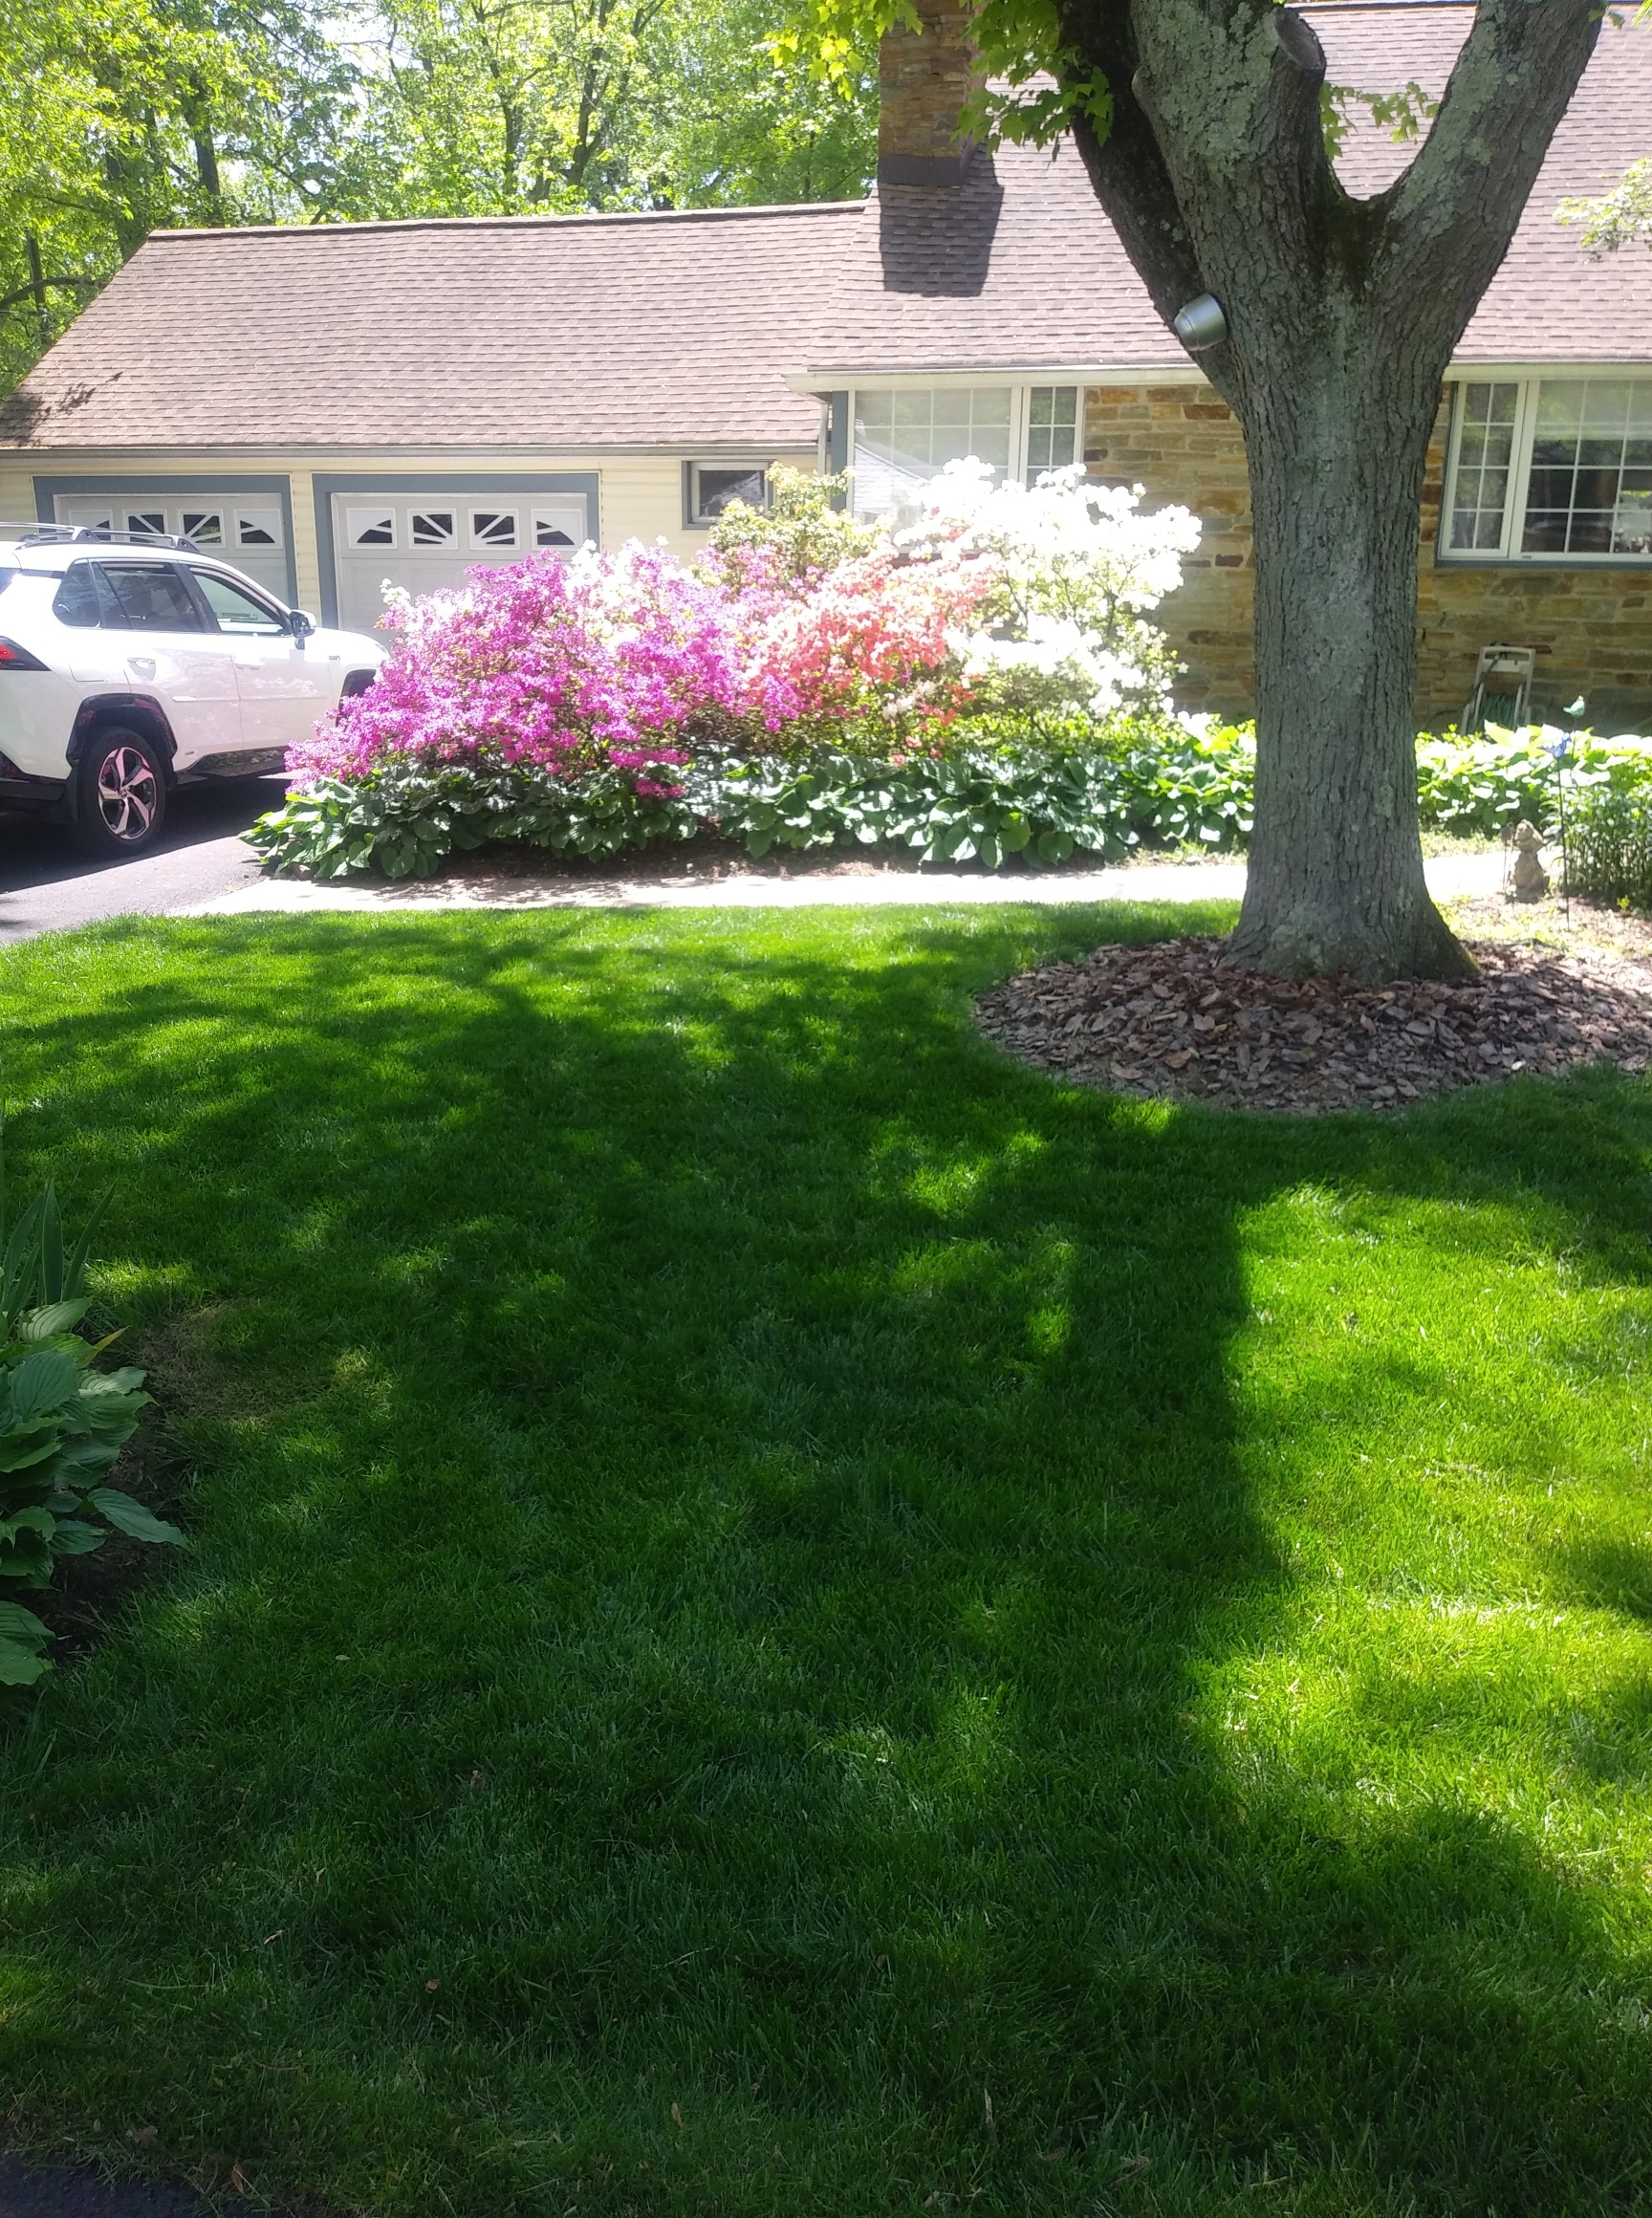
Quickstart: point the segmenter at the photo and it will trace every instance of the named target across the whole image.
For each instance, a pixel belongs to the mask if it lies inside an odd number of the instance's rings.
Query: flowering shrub
[[[1083,488],[1081,470],[1057,473],[1032,489],[991,486],[980,466],[956,463],[932,485],[916,521],[899,532],[858,524],[831,507],[836,484],[778,471],[772,513],[736,507],[719,523],[706,564],[686,569],[663,548],[629,544],[609,555],[588,547],[565,564],[545,555],[472,575],[465,588],[416,600],[394,595],[386,621],[398,641],[373,688],[348,703],[288,760],[294,790],[375,779],[390,765],[467,766],[486,775],[530,767],[572,787],[619,776],[640,801],[672,798],[696,750],[735,746],[755,756],[836,748],[885,756],[933,750],[963,717],[1028,706],[1096,713],[1165,695],[1169,662],[1142,613],[1180,578],[1179,554],[1197,541],[1197,527],[1184,510],[1142,518],[1136,494]]]
[[[289,754],[288,772],[299,791],[324,778],[362,779],[388,760],[537,768],[564,780],[621,772],[640,796],[670,794],[690,723],[733,710],[739,686],[725,591],[678,564],[665,550],[630,543],[610,556],[587,548],[565,563],[540,555],[496,570],[475,572],[465,589],[424,598],[393,597],[386,624],[400,636],[376,683]]]
[[[984,625],[953,639],[962,692],[980,708],[1080,707],[1093,716],[1167,702],[1177,666],[1162,636],[1145,618],[1182,580],[1181,557],[1198,547],[1202,528],[1188,510],[1175,506],[1142,515],[1141,489],[1088,487],[1082,464],[1043,474],[1032,489],[1012,481],[994,487],[983,465],[952,463],[930,486],[917,520],[894,533],[894,544],[906,557],[933,560],[945,554],[990,566],[991,587],[983,598]]]

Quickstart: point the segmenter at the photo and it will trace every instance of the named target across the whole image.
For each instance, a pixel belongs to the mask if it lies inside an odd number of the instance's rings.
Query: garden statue
[[[1534,902],[1550,892],[1551,881],[1540,860],[1541,837],[1530,820],[1522,819],[1515,828],[1512,838],[1515,851],[1511,898],[1518,902]]]

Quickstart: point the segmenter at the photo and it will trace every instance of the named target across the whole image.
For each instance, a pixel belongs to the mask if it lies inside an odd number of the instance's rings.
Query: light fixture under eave
[[[1203,351],[1220,343],[1228,337],[1227,321],[1220,303],[1210,294],[1205,294],[1187,303],[1175,316],[1172,327],[1177,337],[1189,351]]]

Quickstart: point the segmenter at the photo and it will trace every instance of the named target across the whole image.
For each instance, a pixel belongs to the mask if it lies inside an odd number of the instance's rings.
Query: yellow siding
[[[652,542],[661,538],[686,559],[705,548],[706,533],[683,530],[682,469],[690,453],[608,456],[552,453],[358,452],[313,456],[301,463],[294,456],[252,449],[205,458],[185,451],[52,451],[0,464],[0,518],[23,520],[35,515],[34,472],[50,477],[188,476],[206,489],[216,475],[284,475],[291,483],[298,604],[318,611],[321,598],[313,485],[315,475],[443,476],[573,472],[598,475],[600,544],[611,548],[631,537]],[[815,452],[812,448],[773,457],[813,469]]]

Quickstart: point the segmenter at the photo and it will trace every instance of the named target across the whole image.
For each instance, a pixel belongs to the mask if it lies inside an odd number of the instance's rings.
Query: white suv
[[[168,789],[179,782],[278,769],[287,750],[345,698],[370,686],[385,650],[367,636],[317,628],[312,617],[287,608],[240,573],[201,554],[189,540],[62,526],[0,525],[0,806],[35,807],[69,821],[81,844],[101,855],[130,855],[151,844],[162,827]]]

